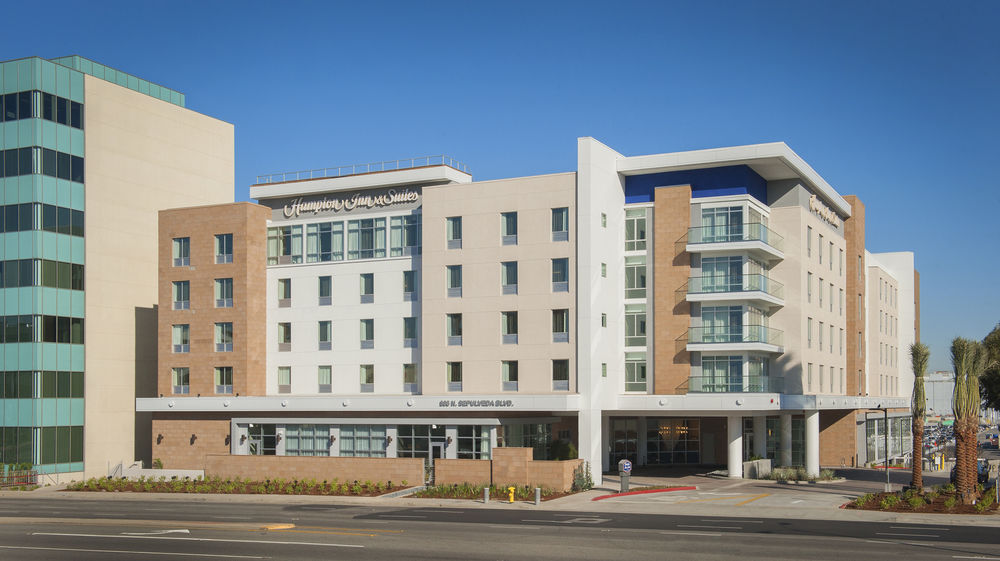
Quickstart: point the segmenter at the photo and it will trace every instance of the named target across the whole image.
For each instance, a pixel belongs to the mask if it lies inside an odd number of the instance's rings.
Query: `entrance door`
[[[432,442],[432,459],[444,458],[444,448],[445,444],[440,442]]]
[[[617,470],[617,464],[620,459],[628,459],[635,465],[639,465],[638,458],[638,441],[637,418],[616,418],[611,420],[611,432],[612,439],[611,462],[612,471]]]

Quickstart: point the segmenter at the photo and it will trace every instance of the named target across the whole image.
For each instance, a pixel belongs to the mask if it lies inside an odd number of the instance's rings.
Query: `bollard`
[[[514,503],[515,489],[516,488],[512,486],[508,488],[509,499],[509,503]]]
[[[539,506],[541,501],[541,489],[539,488],[535,488],[535,497],[534,502],[535,506]]]
[[[490,487],[484,487],[483,490],[483,500],[484,504],[489,503],[490,495]]]

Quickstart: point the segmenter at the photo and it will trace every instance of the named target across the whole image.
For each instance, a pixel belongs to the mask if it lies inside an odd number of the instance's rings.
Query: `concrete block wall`
[[[493,460],[435,459],[435,483],[443,485],[466,483],[475,484],[489,484],[492,464],[492,483],[499,484],[526,485],[553,489],[559,491],[569,491],[572,487],[574,471],[584,460],[546,461],[533,461],[531,448],[493,448]]]
[[[421,485],[424,481],[424,464],[422,458],[391,458],[291,456],[252,456],[213,454],[205,457],[205,476],[217,476],[225,478],[246,478],[259,481],[270,479],[309,479],[346,482],[360,481],[385,482],[392,481],[395,485],[405,481],[410,485]]]

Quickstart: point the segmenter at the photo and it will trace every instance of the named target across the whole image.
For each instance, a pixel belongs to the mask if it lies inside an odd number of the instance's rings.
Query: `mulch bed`
[[[400,485],[376,487],[361,483],[357,485],[328,483],[308,483],[291,480],[287,481],[225,481],[215,482],[211,481],[181,480],[146,482],[127,480],[114,480],[100,479],[91,484],[84,482],[69,487],[64,491],[105,492],[218,494],[261,494],[374,497],[408,488]]]
[[[998,514],[998,504],[994,503],[982,512],[978,512],[975,505],[966,505],[956,504],[949,509],[944,502],[955,493],[940,492],[933,502],[923,504],[914,510],[902,493],[874,493],[874,498],[870,500],[863,506],[858,506],[854,501],[844,504],[845,509],[865,510],[900,513],[954,514],[993,515]],[[883,509],[880,502],[890,495],[900,496],[900,501],[890,508]],[[986,494],[993,495],[993,488],[986,490]]]

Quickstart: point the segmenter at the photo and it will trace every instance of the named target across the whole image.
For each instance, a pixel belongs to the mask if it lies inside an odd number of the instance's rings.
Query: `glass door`
[[[629,459],[634,465],[638,465],[638,443],[637,422],[637,418],[617,418],[611,420],[612,445],[611,454],[611,470],[616,471],[618,462],[622,459]]]

